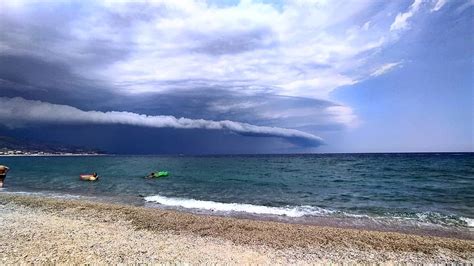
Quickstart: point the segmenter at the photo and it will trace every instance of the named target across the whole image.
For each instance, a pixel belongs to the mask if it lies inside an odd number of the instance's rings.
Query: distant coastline
[[[43,153],[45,154],[0,154],[0,157],[44,157],[59,156],[57,157],[64,156],[69,156],[73,157],[78,156],[105,156],[110,154],[91,154],[87,153],[75,154],[71,154],[67,153],[61,154],[47,153]]]
[[[105,153],[94,151],[81,150],[75,151],[68,150],[58,151],[43,150],[21,149],[16,149],[0,148],[0,157],[18,157],[31,156],[35,157],[40,156],[96,156],[105,155]]]
[[[3,136],[0,135],[0,156],[5,157],[34,156],[88,156],[103,155],[107,153],[100,150],[87,147],[82,147],[58,144],[56,143],[48,143],[28,140],[13,138],[15,137]]]

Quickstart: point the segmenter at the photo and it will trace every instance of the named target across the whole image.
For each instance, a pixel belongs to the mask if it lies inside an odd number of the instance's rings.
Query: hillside
[[[15,151],[30,152],[37,151],[35,152],[54,153],[103,153],[102,151],[95,149],[80,147],[71,146],[59,144],[41,142],[28,140],[18,139],[8,136],[0,136],[0,151],[6,151],[11,150]]]

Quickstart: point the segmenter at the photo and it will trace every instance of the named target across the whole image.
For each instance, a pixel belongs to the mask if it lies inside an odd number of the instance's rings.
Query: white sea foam
[[[457,218],[443,215],[438,213],[429,212],[417,213],[405,216],[400,216],[396,214],[392,214],[388,213],[383,216],[373,216],[366,214],[358,214],[326,209],[313,206],[296,206],[274,207],[250,204],[236,203],[227,203],[190,199],[185,198],[167,197],[159,195],[144,197],[145,201],[150,202],[157,203],[167,207],[201,210],[229,213],[233,212],[263,215],[273,215],[290,217],[317,216],[327,216],[346,217],[375,220],[380,222],[399,221],[412,221],[416,223],[446,225],[460,225],[460,220],[466,223],[468,227],[474,227],[474,219],[462,217]]]
[[[227,212],[240,212],[256,214],[285,216],[292,217],[300,217],[308,215],[313,215],[313,216],[333,213],[333,211],[321,208],[309,206],[285,207],[272,207],[259,205],[235,203],[226,203],[180,198],[167,197],[159,195],[145,197],[144,199],[149,202],[153,202],[161,204],[165,206],[186,208],[187,209],[200,209],[212,211]]]
[[[467,226],[470,227],[474,227],[474,219],[472,218],[461,217],[460,219],[467,223]]]

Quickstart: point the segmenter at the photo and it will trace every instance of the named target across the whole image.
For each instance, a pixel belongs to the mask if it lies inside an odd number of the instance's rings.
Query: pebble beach
[[[231,264],[278,264],[353,263],[375,262],[392,263],[474,263],[474,241],[470,240],[429,236],[305,225],[191,214],[182,212],[116,204],[91,202],[80,200],[48,198],[44,197],[2,194],[0,198],[0,225],[2,229],[0,236],[0,264],[32,263],[208,263]]]

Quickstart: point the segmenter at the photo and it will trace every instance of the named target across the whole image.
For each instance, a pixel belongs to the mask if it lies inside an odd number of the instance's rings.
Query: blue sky
[[[2,1],[0,10],[0,134],[46,141],[97,147],[116,153],[235,153],[473,151],[473,46],[473,1],[436,0],[430,1],[309,1],[119,1]]]

